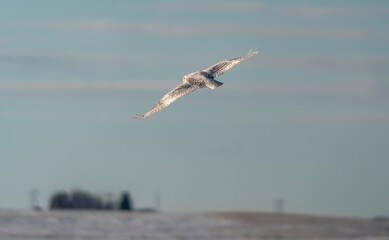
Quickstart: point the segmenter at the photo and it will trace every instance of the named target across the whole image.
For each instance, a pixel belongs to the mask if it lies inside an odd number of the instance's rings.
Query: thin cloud
[[[55,80],[51,81],[0,81],[0,90],[3,94],[2,98],[10,102],[16,95],[18,104],[35,102],[48,104],[73,103],[96,104],[101,103],[101,93],[93,95],[83,93],[93,91],[107,91],[108,95],[104,95],[103,101],[113,100],[113,104],[121,104],[124,97],[126,104],[133,107],[140,104],[150,107],[149,105],[175,86],[176,82],[157,82],[116,80],[92,82],[78,81]],[[353,104],[363,102],[367,103],[376,97],[376,82],[367,78],[355,81],[315,84],[286,84],[239,86],[226,87],[219,92],[219,97],[228,100],[231,94],[239,101],[233,104],[246,103],[256,104],[252,100],[258,98],[270,99],[267,103],[277,104],[279,99],[293,99],[298,101],[311,102],[317,99],[324,99],[327,103],[344,99]],[[224,114],[219,112],[206,118],[219,120],[221,119],[266,122],[330,122],[339,123],[360,122],[389,123],[389,114],[380,112],[364,113],[357,112],[343,113],[324,113],[315,111],[315,113],[308,113],[282,114],[274,113],[265,114],[259,113]],[[75,111],[64,109],[59,109],[44,111],[27,111],[15,109],[1,112],[0,118],[47,119],[70,120],[127,120],[133,117],[130,112],[112,111],[97,113],[93,111]],[[145,101],[144,96],[147,92],[152,93],[153,99]],[[199,104],[198,100],[206,102],[206,98],[197,98],[195,104]],[[187,100],[185,104],[194,104],[193,102]],[[132,94],[119,94],[127,91]],[[188,116],[193,120],[197,116]],[[251,99],[247,102],[246,96]],[[22,98],[20,92],[24,93]],[[181,116],[172,116],[176,118]]]
[[[330,99],[349,98],[371,99],[375,97],[377,88],[375,81],[370,79],[360,79],[360,80],[331,83],[313,84],[296,84],[290,85],[286,84],[260,85],[251,85],[246,87],[240,86],[228,87],[222,92],[268,97],[277,97],[281,98],[288,97],[308,98],[313,97],[322,97]],[[140,81],[129,81],[117,80],[89,82],[87,81],[79,81],[54,80],[50,81],[0,81],[0,91],[34,91],[38,90],[43,91],[87,91],[91,90],[114,91],[160,91],[162,95],[167,91],[172,89],[178,83],[167,81],[160,82]]]
[[[134,114],[131,114],[131,112],[122,112],[114,111],[116,112],[108,111],[98,111],[100,112],[92,111],[68,110],[55,110],[51,111],[45,110],[34,111],[22,110],[14,110],[10,111],[4,111],[0,112],[0,118],[7,119],[18,119],[39,120],[43,119],[47,120],[64,121],[84,121],[97,120],[104,121],[121,120],[126,121],[134,119]]]
[[[388,74],[389,72],[389,57],[383,56],[367,56],[359,55],[355,56],[351,55],[324,56],[316,55],[286,55],[266,54],[265,58],[258,59],[261,65],[267,68],[277,68],[275,69],[284,68],[303,69],[307,71],[317,70],[322,71],[328,71],[357,72],[365,71],[377,73]]]
[[[292,16],[307,18],[317,18],[340,17],[365,18],[382,15],[389,14],[389,5],[371,6],[363,6],[359,7],[353,6],[339,6],[335,7],[329,6],[316,6],[305,4],[294,6],[285,9],[284,12],[286,14]]]
[[[129,66],[138,68],[139,69],[147,67],[160,66],[163,61],[167,56],[155,53],[121,54],[116,53],[114,54],[94,53],[78,51],[77,52],[54,50],[55,51],[35,50],[25,50],[12,49],[8,50],[0,50],[0,67],[18,67],[23,68],[27,66],[58,67],[58,68],[87,69],[93,68],[94,71],[99,71],[128,68]]]
[[[305,26],[272,25],[242,24],[232,22],[228,23],[212,23],[204,24],[189,22],[146,22],[124,21],[102,20],[46,20],[44,21],[38,21],[18,23],[19,26],[38,28],[44,28],[57,31],[65,31],[86,34],[111,34],[116,33],[143,34],[161,37],[185,37],[208,36],[236,36],[255,37],[278,38],[303,38],[326,39],[376,39],[389,40],[389,33],[366,28],[336,28]]]
[[[14,23],[18,26],[23,26],[35,28],[43,28],[53,30],[73,32],[80,33],[101,33],[122,32],[134,30],[139,30],[138,24],[131,22],[122,21],[106,20],[44,20],[40,21],[34,21]]]
[[[254,2],[232,2],[220,1],[200,2],[202,1],[192,2],[175,1],[173,2],[163,2],[152,5],[152,8],[160,10],[179,11],[201,11],[224,12],[258,12],[264,10],[264,5],[260,3]]]
[[[217,113],[208,113],[205,119],[203,115],[187,113],[185,114],[169,113],[169,115],[158,116],[158,121],[176,121],[189,120],[195,122],[200,122],[205,121],[209,122],[222,120],[225,121],[231,121],[265,123],[334,123],[339,124],[360,123],[389,124],[389,114],[377,112],[375,113],[360,112],[336,113],[313,113],[279,114],[257,114],[253,113],[247,114],[240,114],[232,113],[234,114],[215,112]],[[134,120],[134,116],[131,112],[113,111],[102,112],[90,111],[64,110],[42,111],[12,110],[14,111],[4,111],[0,112],[0,119],[25,119],[38,120],[42,119],[60,121],[88,121],[92,120],[103,121],[127,121]]]
[[[63,90],[67,91],[82,90],[105,90],[136,91],[140,90],[145,91],[151,91],[158,90],[171,87],[173,83],[163,82],[159,82],[131,81],[101,81],[95,82],[75,81],[55,80],[50,81],[0,81],[0,90]]]
[[[277,99],[282,100],[287,99],[288,102],[293,102],[297,101],[302,102],[314,102],[318,101],[325,102],[334,102],[345,100],[355,101],[356,100],[364,102],[374,100],[379,96],[377,82],[371,79],[358,79],[351,81],[332,82],[322,83],[307,83],[303,84],[301,83],[289,84],[255,85],[251,85],[246,87],[236,86],[228,88],[226,91],[244,95],[245,96],[256,96],[257,98],[270,99],[274,102],[277,102]]]
[[[12,66],[17,65],[39,65],[43,64],[48,66],[55,65],[65,65],[73,63],[73,59],[68,56],[70,55],[64,55],[54,54],[39,52],[31,53],[33,52],[10,51],[2,51],[0,54],[0,65],[8,65]]]
[[[361,113],[325,113],[315,114],[311,113],[299,114],[246,114],[230,116],[230,118],[234,118],[236,120],[241,120],[255,122],[269,122],[273,123],[278,122],[301,123],[334,123],[345,124],[358,122],[371,123],[380,123],[389,124],[389,113],[369,113],[363,112]],[[227,116],[222,118],[228,118]]]
[[[0,44],[9,43],[10,41],[8,37],[4,36],[0,36]]]

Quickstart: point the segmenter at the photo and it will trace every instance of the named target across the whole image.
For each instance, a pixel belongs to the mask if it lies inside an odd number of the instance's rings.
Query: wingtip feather
[[[252,56],[259,53],[261,51],[259,50],[254,50],[251,48],[247,55]]]

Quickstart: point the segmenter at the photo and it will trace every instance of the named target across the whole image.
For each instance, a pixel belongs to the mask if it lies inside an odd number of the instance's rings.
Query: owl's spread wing
[[[136,118],[145,118],[161,110],[169,105],[176,100],[194,91],[200,87],[196,84],[182,83],[164,96],[161,100],[156,103],[154,107],[150,109],[146,114],[140,115],[141,114],[136,115]]]
[[[251,51],[245,56],[240,57],[222,61],[204,70],[205,71],[209,73],[213,78],[215,78],[220,75],[226,72],[238,63],[247,59],[258,53],[258,51],[253,51],[249,50]]]

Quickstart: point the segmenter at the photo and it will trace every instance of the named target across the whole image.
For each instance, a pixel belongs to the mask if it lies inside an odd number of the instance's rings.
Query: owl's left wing
[[[206,72],[211,76],[214,78],[226,72],[238,63],[247,59],[258,53],[258,51],[252,51],[250,50],[248,54],[244,56],[227,60],[222,61],[204,70]]]

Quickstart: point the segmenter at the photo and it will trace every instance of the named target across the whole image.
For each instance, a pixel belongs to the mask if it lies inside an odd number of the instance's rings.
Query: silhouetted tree
[[[102,209],[103,205],[101,198],[90,193],[80,190],[76,190],[71,193],[71,197],[72,207],[76,209]]]
[[[51,197],[50,205],[50,209],[68,209],[72,207],[71,204],[71,202],[67,193],[65,192],[58,192]]]
[[[120,210],[126,210],[130,211],[133,210],[133,204],[132,199],[130,193],[126,192],[125,191],[122,195],[120,203]]]
[[[53,195],[50,201],[50,209],[112,209],[115,207],[111,204],[105,204],[101,197],[81,190],[75,190],[70,193],[63,192],[59,192]]]

